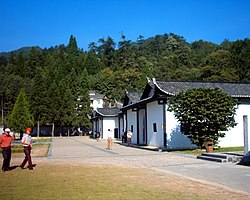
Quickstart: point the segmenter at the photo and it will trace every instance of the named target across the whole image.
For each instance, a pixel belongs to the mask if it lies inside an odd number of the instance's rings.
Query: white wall
[[[148,145],[162,147],[164,146],[164,132],[163,125],[164,127],[163,116],[163,109],[164,109],[163,105],[158,105],[157,101],[146,104],[148,105],[147,106],[147,141]],[[166,123],[167,147],[171,149],[174,149],[191,148],[195,147],[187,136],[183,135],[180,130],[180,125],[177,120],[174,116],[172,112],[167,111],[167,106],[165,107],[166,111],[165,110]],[[153,130],[153,124],[156,123],[157,130],[155,133]]]
[[[247,148],[249,152],[250,150],[250,113],[248,116],[248,128],[247,126],[248,134],[248,147]]]
[[[167,148],[174,149],[179,149],[196,147],[193,145],[190,139],[185,135],[181,133],[180,129],[180,125],[179,123],[172,112],[167,111],[167,105],[166,108],[166,125],[167,143]]]
[[[128,110],[127,111],[127,131],[131,130],[133,134],[131,139],[131,143],[136,144],[137,142],[137,126],[136,115],[136,111],[132,111],[132,109]],[[131,129],[131,125],[133,125],[133,132]]]
[[[243,115],[250,115],[250,103],[245,102],[239,105],[237,111],[236,109],[236,114],[235,118],[237,125],[237,126],[227,131],[225,137],[219,139],[219,146],[223,147],[244,146],[243,124]],[[192,147],[194,146],[188,138],[180,132],[180,126],[178,122],[175,118],[172,112],[166,111],[166,124],[167,142],[167,146],[170,148],[187,148]],[[250,124],[250,120],[248,119],[249,122],[248,125]]]
[[[4,132],[3,127],[0,127],[0,134],[1,136]]]
[[[155,101],[147,104],[147,145],[162,147],[164,144],[163,115],[163,105],[158,105],[158,102]],[[232,129],[226,132],[226,136],[224,138],[220,138],[218,145],[223,147],[230,146],[244,146],[243,123],[243,115],[248,115],[248,126],[250,126],[250,102],[246,102],[240,104],[237,109],[235,118],[238,125]],[[183,135],[180,130],[180,125],[171,112],[167,111],[167,105],[166,108],[166,125],[167,143],[167,147],[175,149],[178,148],[191,148],[195,147],[187,136]],[[127,130],[131,129],[131,125],[133,125],[133,132],[132,143],[137,143],[137,129],[136,112],[132,112],[132,110],[127,110],[127,126],[128,124]],[[142,126],[142,122],[143,110],[139,111],[139,136],[140,144],[142,144],[142,131],[140,130]],[[157,129],[156,133],[153,130],[153,124],[156,123]],[[249,140],[250,142],[250,131],[248,127]],[[125,117],[124,118],[124,129],[126,124]],[[248,144],[248,145],[250,149],[250,144]]]
[[[245,121],[246,124],[242,125],[245,127],[243,129],[245,133],[243,133],[247,135],[244,136],[244,154],[245,156],[248,152],[249,150],[250,152],[250,115],[245,115],[245,116],[247,120],[248,121]],[[244,119],[243,122],[244,123]],[[247,125],[249,126],[246,126]]]
[[[250,113],[248,116],[248,129],[247,127],[248,131],[248,151],[250,151]]]
[[[98,122],[97,128],[98,128],[97,132],[100,132],[101,136],[100,136],[102,139],[103,135],[103,128],[102,130],[103,126],[103,120],[102,119],[98,119],[98,120],[97,124]]]
[[[112,138],[114,138],[114,130],[115,128],[119,128],[118,125],[118,117],[106,117],[104,118],[103,119],[103,139],[107,139],[107,137],[108,139],[107,134],[109,128],[111,130],[113,134]]]
[[[96,121],[91,122],[93,123],[92,128],[93,134],[96,134],[98,131],[96,129]],[[96,135],[92,135],[94,136]]]
[[[155,101],[147,104],[147,145],[153,146],[157,146],[159,147],[164,145],[163,135],[163,105],[158,105],[158,102]],[[155,133],[153,130],[153,124],[156,123],[156,124],[157,129]]]
[[[218,145],[222,147],[243,146],[244,146],[244,142],[243,125],[243,115],[247,115],[250,116],[250,103],[244,102],[243,103],[239,105],[237,111],[236,109],[236,113],[235,120],[237,124],[238,122],[237,126],[226,132],[225,132],[226,134],[224,138],[220,138],[219,141],[220,141]],[[248,125],[250,124],[249,122]],[[250,140],[250,137],[248,137],[249,138]]]
[[[146,121],[145,116],[145,109],[141,109],[140,111],[139,109],[139,144],[146,144],[146,124],[145,119]]]
[[[92,104],[90,106],[95,110],[97,110],[97,108],[103,108],[103,99],[94,99]]]
[[[126,120],[126,114],[123,114],[123,128],[124,132],[127,131],[126,122],[127,118]]]
[[[123,123],[124,121],[122,117],[120,118],[119,119],[120,125],[119,134],[121,140],[122,138],[123,133],[124,135],[124,124]]]

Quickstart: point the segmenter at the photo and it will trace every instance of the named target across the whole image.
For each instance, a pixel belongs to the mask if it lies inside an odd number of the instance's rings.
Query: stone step
[[[211,161],[223,163],[227,163],[228,161],[228,160],[223,158],[211,156],[200,155],[196,157],[198,158],[196,159],[201,159]]]
[[[224,154],[220,153],[202,153],[201,155],[210,157],[214,157],[223,159],[227,159],[230,163],[231,161],[232,163],[233,155]]]

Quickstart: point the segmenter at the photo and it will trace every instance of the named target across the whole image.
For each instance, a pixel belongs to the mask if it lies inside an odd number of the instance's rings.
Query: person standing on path
[[[129,130],[127,133],[127,145],[130,146],[131,144],[132,132]]]
[[[11,145],[12,141],[16,140],[15,139],[15,135],[13,133],[13,138],[10,134],[10,130],[9,128],[5,128],[5,131],[1,137],[0,135],[0,143],[2,151],[3,159],[2,170],[3,172],[8,171],[9,171],[10,166],[11,154]]]
[[[96,134],[97,142],[101,141],[101,137],[100,132],[97,132]]]
[[[108,139],[107,149],[109,150],[112,150],[112,132],[109,128],[107,133]]]
[[[27,162],[28,160],[28,166],[29,170],[33,170],[32,159],[31,161],[31,157],[30,153],[31,155],[32,143],[32,139],[30,135],[31,131],[32,132],[31,128],[26,128],[26,134],[23,135],[21,142],[23,146],[23,150],[25,155],[25,157],[21,165],[19,166],[23,169],[25,165]]]

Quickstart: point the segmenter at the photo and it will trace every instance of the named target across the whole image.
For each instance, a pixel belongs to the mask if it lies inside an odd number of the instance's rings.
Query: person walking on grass
[[[31,157],[32,141],[32,137],[31,139],[30,133],[32,132],[31,128],[26,128],[26,132],[23,136],[21,142],[23,146],[23,150],[25,155],[25,157],[21,165],[20,166],[23,170],[24,168],[24,167],[28,160],[28,166],[29,170],[33,170],[33,167]]]
[[[0,144],[2,151],[3,160],[2,169],[3,172],[11,170],[10,169],[11,152],[11,145],[12,141],[16,140],[15,139],[15,135],[11,136],[10,133],[11,132],[9,128],[5,128],[5,132],[0,136]]]

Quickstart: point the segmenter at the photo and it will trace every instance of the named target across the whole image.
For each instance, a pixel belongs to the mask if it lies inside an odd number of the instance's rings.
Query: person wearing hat
[[[28,160],[28,166],[29,170],[33,170],[32,160],[31,159],[31,154],[30,156],[31,152],[32,144],[32,139],[30,135],[31,131],[32,132],[31,128],[26,128],[26,132],[23,136],[21,142],[23,146],[23,150],[25,155],[25,157],[21,165],[20,166],[23,170],[24,168],[24,167]]]
[[[11,145],[12,141],[16,140],[15,139],[15,135],[13,133],[13,137],[10,135],[10,131],[11,132],[9,128],[5,128],[5,132],[0,136],[0,144],[2,151],[3,158],[2,171],[9,171],[10,166],[11,154]]]

